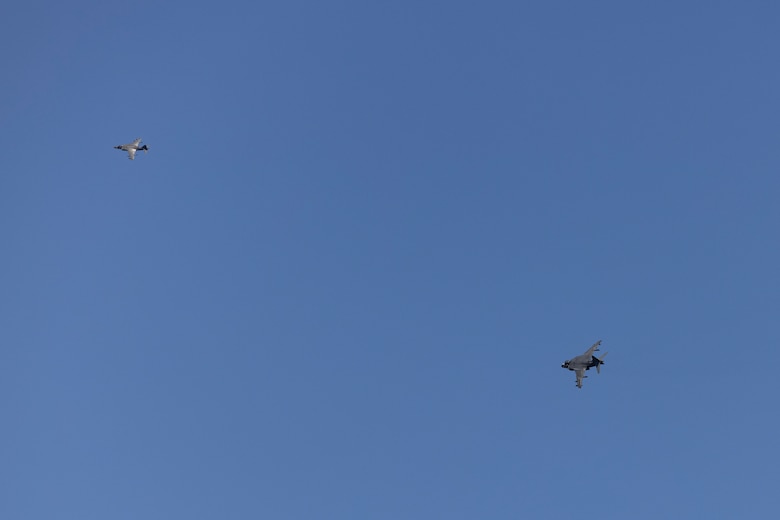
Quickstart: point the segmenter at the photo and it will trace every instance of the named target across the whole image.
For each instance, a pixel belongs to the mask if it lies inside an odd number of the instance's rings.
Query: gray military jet
[[[115,149],[119,149],[128,152],[130,160],[134,160],[134,156],[137,150],[142,150],[146,153],[148,149],[147,145],[139,146],[142,139],[140,137],[131,143],[120,145],[114,147]]]
[[[586,370],[595,367],[598,373],[600,373],[600,365],[604,364],[603,358],[609,353],[605,353],[601,358],[597,358],[593,353],[599,350],[601,339],[594,344],[583,354],[566,361],[560,366],[576,373],[576,385],[578,388],[582,388],[582,379],[587,378],[584,374]]]

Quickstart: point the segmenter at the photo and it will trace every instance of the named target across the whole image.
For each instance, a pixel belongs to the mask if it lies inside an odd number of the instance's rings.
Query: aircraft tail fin
[[[603,358],[604,359],[605,358],[608,353],[609,352],[605,352],[600,358],[593,356],[596,361],[597,359],[596,365],[597,373],[600,374],[600,365],[604,364]]]

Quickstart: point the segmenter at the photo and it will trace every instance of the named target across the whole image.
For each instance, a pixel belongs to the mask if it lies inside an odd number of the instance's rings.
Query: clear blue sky
[[[12,520],[329,519],[550,519],[767,518],[775,516],[780,472],[778,405],[780,122],[779,7],[776,2],[505,1],[299,2],[11,2],[0,16],[0,238],[0,518]],[[590,372],[581,391],[560,364],[599,340],[610,354],[600,376]],[[138,137],[151,147],[132,162],[112,147]]]

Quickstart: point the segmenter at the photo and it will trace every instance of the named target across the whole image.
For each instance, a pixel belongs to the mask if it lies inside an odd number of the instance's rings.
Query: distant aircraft
[[[594,351],[599,351],[599,346],[601,343],[601,339],[593,345],[583,354],[566,361],[560,366],[576,373],[576,385],[578,388],[582,388],[582,379],[588,377],[584,375],[584,372],[592,367],[596,368],[598,373],[600,373],[600,365],[605,363],[603,360],[609,352],[605,353],[600,359],[593,355]]]
[[[140,137],[131,143],[117,146],[113,148],[123,150],[128,152],[130,160],[134,160],[134,156],[137,150],[142,150],[146,153],[148,150],[147,144],[139,147],[139,144],[142,139]]]

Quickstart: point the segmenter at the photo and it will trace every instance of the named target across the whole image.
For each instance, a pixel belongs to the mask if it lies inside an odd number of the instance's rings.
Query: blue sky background
[[[0,409],[0,517],[10,519],[268,519],[765,518],[775,516],[780,469],[777,396],[780,290],[778,232],[780,81],[778,27],[780,8],[775,2],[443,2],[297,2],[11,2],[0,17],[0,142]],[[560,364],[599,340],[610,354],[601,375],[591,374],[580,391]],[[151,151],[132,162],[112,147],[141,136]]]

